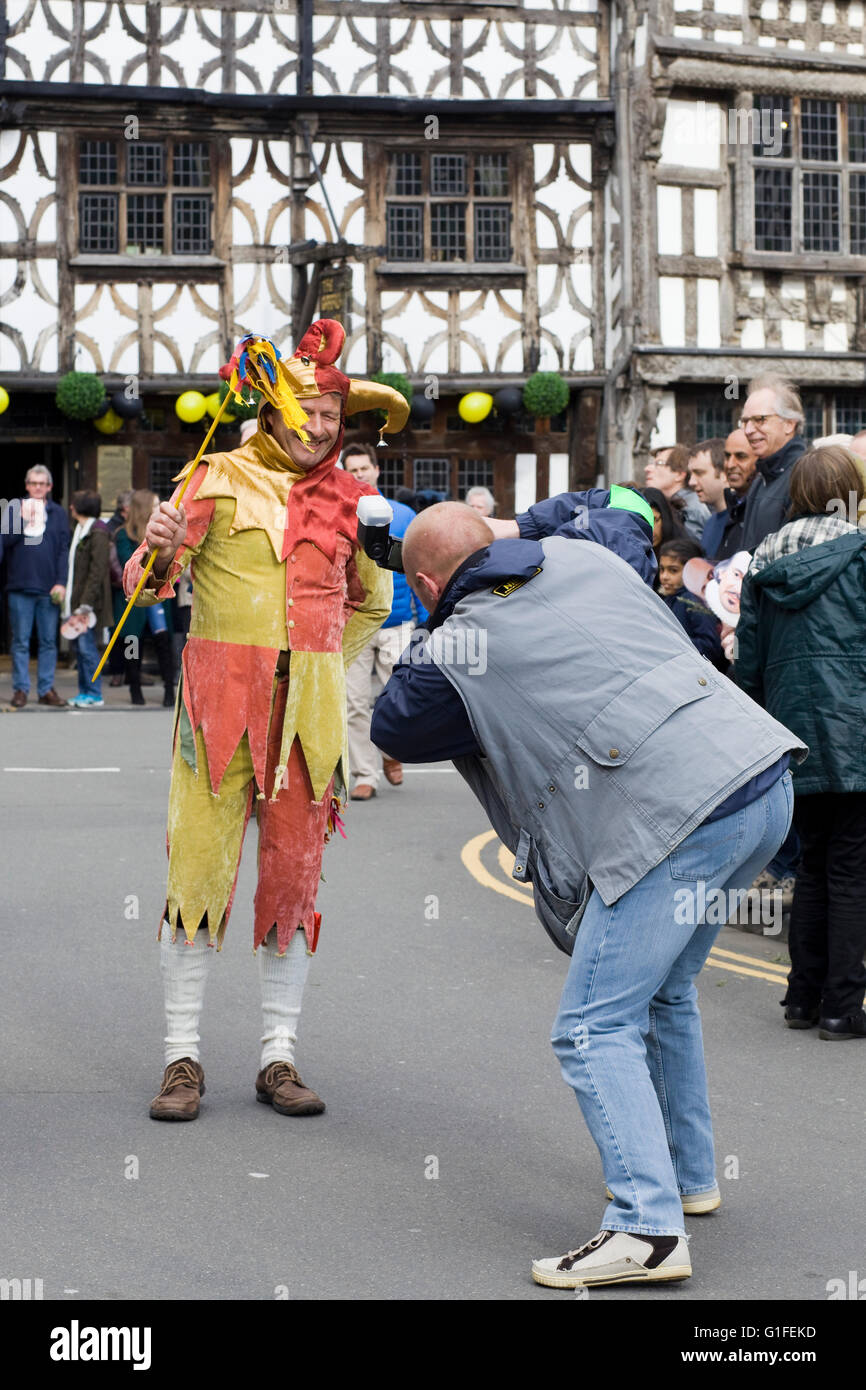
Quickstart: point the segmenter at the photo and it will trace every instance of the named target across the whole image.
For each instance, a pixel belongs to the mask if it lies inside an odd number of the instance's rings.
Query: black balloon
[[[133,419],[141,415],[143,410],[143,403],[139,397],[128,397],[125,392],[121,390],[114,393],[111,398],[110,404],[117,415],[124,419]]]
[[[102,419],[112,407],[112,403],[108,396],[106,395],[92,418],[95,419]]]
[[[503,387],[494,396],[494,404],[498,414],[507,416],[518,413],[523,408],[523,397],[522,390],[517,387]]]
[[[435,402],[424,395],[415,394],[412,396],[410,412],[411,418],[416,422],[421,423],[431,421],[435,413]]]

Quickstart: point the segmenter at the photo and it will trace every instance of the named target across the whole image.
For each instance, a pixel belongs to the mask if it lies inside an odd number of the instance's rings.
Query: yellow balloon
[[[206,397],[200,392],[191,390],[181,394],[176,401],[175,410],[179,418],[186,423],[194,423],[201,420],[207,409]]]
[[[93,421],[97,430],[105,434],[114,434],[121,430],[124,426],[124,421],[111,407],[102,417]]]
[[[0,414],[4,413],[8,407],[10,399],[7,391],[0,385]]]
[[[215,418],[221,403],[219,392],[217,391],[208,395],[205,399],[205,405],[207,413],[211,418]]]
[[[487,417],[493,406],[493,397],[485,392],[476,391],[468,393],[461,398],[458,405],[458,412],[461,418],[468,423],[479,423]]]

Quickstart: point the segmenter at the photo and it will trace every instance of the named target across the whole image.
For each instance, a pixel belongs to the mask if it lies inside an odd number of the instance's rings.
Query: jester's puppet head
[[[410,405],[401,394],[381,383],[348,378],[334,365],[345,343],[345,331],[338,321],[323,318],[312,325],[304,334],[293,356],[284,360],[269,341],[249,334],[237,347],[235,354],[222,373],[234,391],[245,384],[262,393],[261,413],[266,404],[279,410],[287,430],[294,432],[301,444],[292,446],[292,456],[303,461],[304,451],[320,456],[314,465],[336,462],[342,443],[346,416],[370,409],[384,409],[387,418],[379,433],[396,433],[406,424]],[[321,409],[312,408],[323,397]],[[322,453],[326,436],[329,447]]]

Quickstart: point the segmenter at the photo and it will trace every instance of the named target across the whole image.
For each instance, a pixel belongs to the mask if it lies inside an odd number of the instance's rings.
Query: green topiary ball
[[[568,405],[570,392],[567,383],[555,372],[537,372],[528,379],[523,391],[523,404],[528,413],[537,418],[548,418],[560,414]]]
[[[243,406],[234,397],[228,408],[228,413],[237,421],[255,420],[257,418],[261,392],[251,392],[253,399],[251,405]],[[229,388],[227,383],[223,379],[218,387],[220,403],[224,400]]]
[[[106,401],[106,392],[97,374],[72,371],[63,376],[58,383],[55,398],[58,409],[69,418],[82,421],[92,420],[103,414]]]

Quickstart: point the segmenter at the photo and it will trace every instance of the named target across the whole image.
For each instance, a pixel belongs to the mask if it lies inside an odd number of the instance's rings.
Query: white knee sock
[[[164,989],[167,1031],[165,1039],[165,1065],[188,1056],[199,1062],[199,1037],[198,1026],[203,1004],[207,972],[215,950],[208,945],[209,939],[207,930],[202,928],[198,931],[192,945],[188,944],[183,930],[179,929],[176,941],[172,945],[170,924],[164,922],[160,944],[160,965]]]
[[[293,1063],[303,993],[311,958],[307,953],[306,939],[303,930],[299,928],[293,937],[285,956],[277,956],[276,933],[273,929],[257,952],[262,1001],[263,1028],[261,1062],[262,1069],[279,1060]]]

